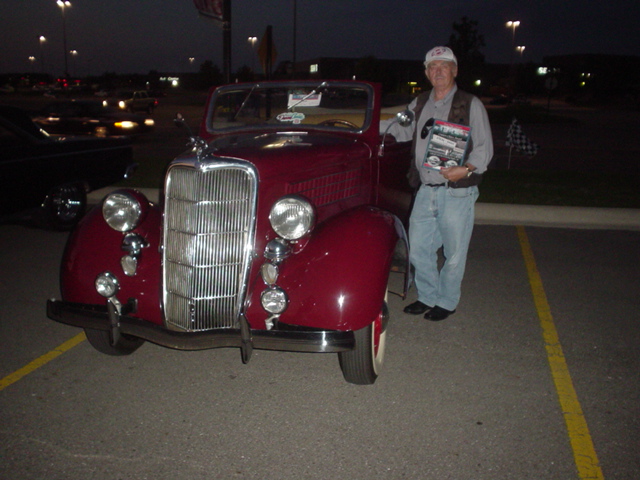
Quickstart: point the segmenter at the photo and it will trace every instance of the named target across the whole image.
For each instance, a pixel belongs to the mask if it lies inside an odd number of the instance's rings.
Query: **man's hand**
[[[456,182],[466,177],[469,171],[466,166],[459,166],[455,167],[446,167],[441,169],[440,171],[443,177],[449,181]]]

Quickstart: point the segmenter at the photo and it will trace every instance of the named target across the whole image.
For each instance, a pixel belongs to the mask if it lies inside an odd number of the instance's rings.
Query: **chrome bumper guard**
[[[119,318],[120,333],[141,338],[159,345],[178,350],[202,350],[229,347],[242,347],[241,330],[228,328],[206,331],[191,332],[173,331],[135,317],[123,315]],[[356,346],[353,331],[317,330],[292,330],[274,329],[272,330],[249,330],[252,345],[254,349],[300,352],[333,353],[351,350]],[[58,300],[47,300],[47,316],[57,322],[77,327],[108,331],[112,328],[106,306],[75,303]]]

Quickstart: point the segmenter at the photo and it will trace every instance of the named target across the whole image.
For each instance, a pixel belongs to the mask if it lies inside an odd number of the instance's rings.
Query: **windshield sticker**
[[[284,112],[278,115],[277,115],[276,119],[280,122],[290,122],[294,124],[300,124],[305,118],[305,114],[298,112]]]
[[[292,106],[301,107],[310,107],[319,106],[321,102],[322,93],[309,94],[299,93],[289,94],[288,103],[288,107],[291,108]]]

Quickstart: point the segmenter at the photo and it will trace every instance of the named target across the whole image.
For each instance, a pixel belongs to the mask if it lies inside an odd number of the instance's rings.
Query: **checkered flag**
[[[514,118],[508,130],[505,145],[510,147],[514,147],[521,153],[531,157],[535,156],[537,154],[539,147],[535,142],[533,142],[524,134],[520,125],[516,118]]]

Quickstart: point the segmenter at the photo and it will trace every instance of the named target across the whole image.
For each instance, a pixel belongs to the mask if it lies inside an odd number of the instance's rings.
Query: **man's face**
[[[435,60],[430,62],[426,68],[426,75],[434,88],[439,89],[449,89],[453,87],[457,73],[457,65],[453,62],[442,60]]]

